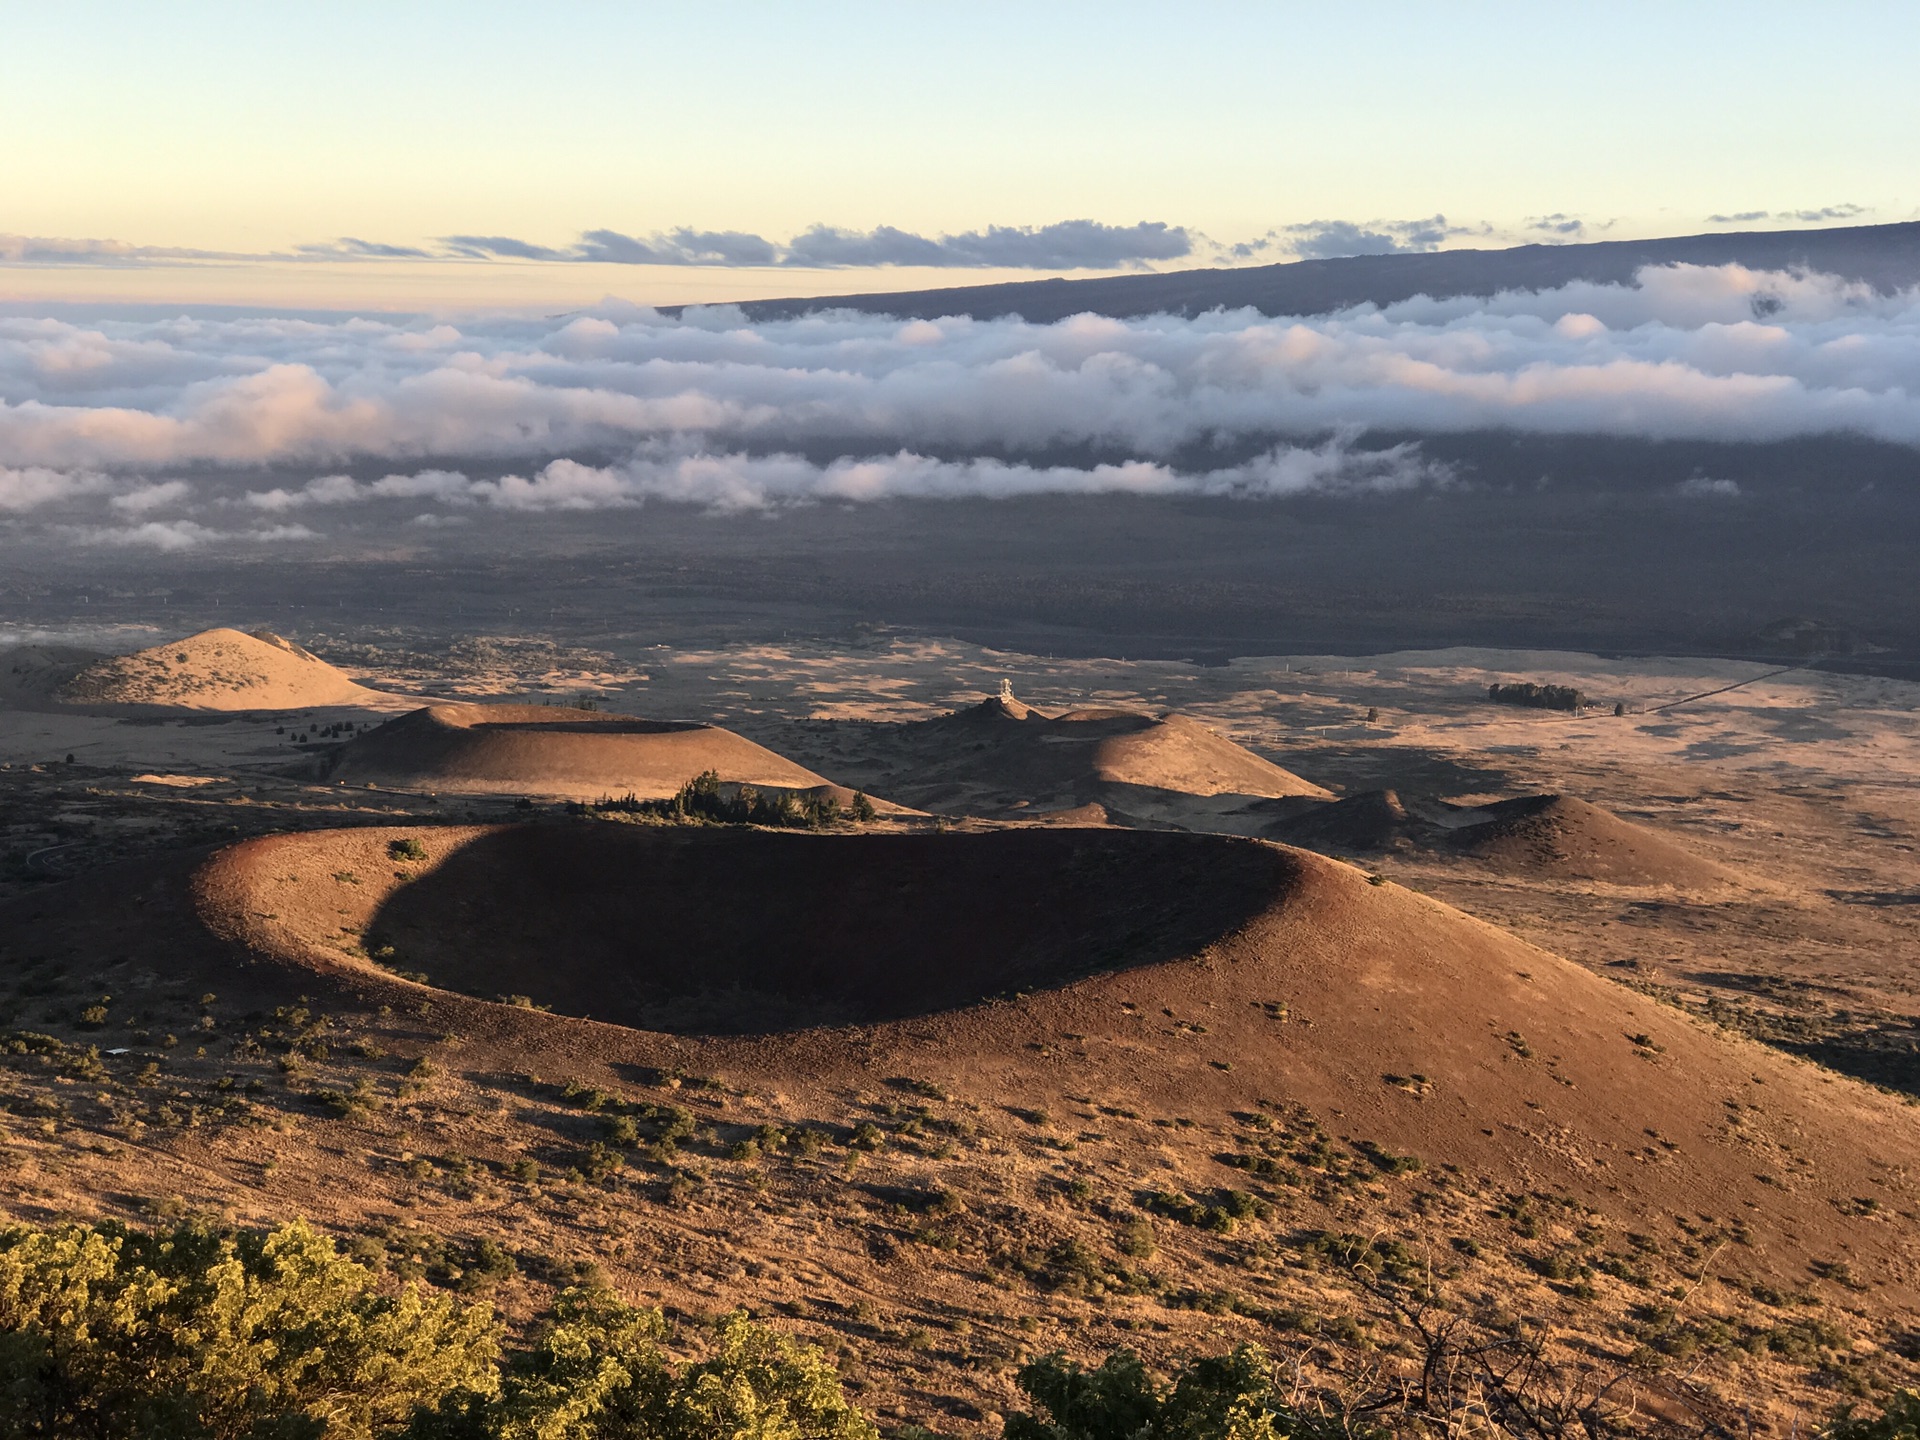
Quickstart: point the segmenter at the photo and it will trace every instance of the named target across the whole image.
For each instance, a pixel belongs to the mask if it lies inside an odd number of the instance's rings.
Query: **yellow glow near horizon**
[[[1574,216],[1592,239],[1700,231],[1717,212],[1792,224],[1802,209],[1894,221],[1920,214],[1909,149],[1920,128],[1920,91],[1905,73],[1920,42],[1920,10],[1841,0],[1820,9],[1756,0],[1731,27],[1717,10],[1631,0],[1552,7],[1488,0],[1465,9],[1391,0],[1359,8],[1227,0],[935,4],[565,3],[539,10],[487,0],[269,7],[224,0],[65,0],[59,6],[7,6],[0,65],[0,232],[263,254],[343,237],[429,248],[445,235],[480,234],[564,247],[585,231],[741,230],[782,242],[816,222],[864,232],[885,225],[928,236],[1087,218],[1118,226],[1156,220],[1232,244],[1307,221],[1406,221],[1440,213],[1497,243],[1545,237],[1544,217]],[[0,266],[0,292],[16,301],[116,299],[350,306],[576,305],[606,292],[651,302],[985,283],[1003,276],[981,270],[730,271],[428,262],[405,266],[269,264],[150,268]]]
[[[582,309],[608,298],[648,306],[715,304],[784,296],[824,296],[1028,281],[1045,276],[1028,270],[924,268],[821,270],[780,267],[715,269],[681,266],[469,261],[238,263],[204,263],[119,268],[100,266],[0,266],[0,307],[19,308],[35,304],[220,306],[439,313]],[[1074,277],[1137,272],[1075,271]]]

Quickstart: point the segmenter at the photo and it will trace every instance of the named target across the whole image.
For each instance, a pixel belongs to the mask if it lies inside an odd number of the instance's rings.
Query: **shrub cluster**
[[[223,1232],[191,1224],[147,1234],[113,1223],[0,1232],[0,1435],[11,1437],[152,1437],[156,1440],[534,1440],[599,1440],[639,1434],[664,1440],[878,1440],[873,1424],[845,1399],[837,1373],[817,1352],[735,1314],[719,1323],[706,1358],[682,1364],[666,1354],[667,1325],[658,1311],[629,1307],[601,1288],[564,1290],[525,1348],[502,1354],[502,1327],[489,1304],[467,1304],[391,1278],[339,1252],[331,1240],[296,1221],[270,1232]]]
[[[0,1230],[0,1436],[101,1440],[645,1440],[880,1440],[874,1424],[846,1398],[839,1374],[818,1351],[735,1313],[716,1322],[705,1339],[672,1334],[660,1311],[630,1307],[597,1283],[565,1289],[520,1343],[510,1343],[492,1307],[426,1290],[416,1278],[452,1252],[408,1234],[361,1240],[349,1255],[301,1221],[268,1232],[223,1230],[192,1222],[148,1233],[114,1223]],[[1317,1383],[1252,1346],[1186,1361],[1164,1382],[1129,1351],[1112,1352],[1090,1369],[1054,1353],[1023,1366],[1016,1379],[1031,1408],[1006,1416],[1003,1440],[1373,1440],[1447,1432],[1471,1415],[1482,1433],[1554,1440],[1635,1433],[1603,1382],[1573,1383],[1523,1331],[1460,1330],[1460,1316],[1419,1299],[1431,1286],[1419,1259],[1392,1240],[1321,1233],[1306,1248],[1351,1270],[1373,1294],[1414,1296],[1395,1311],[1424,1349],[1403,1372],[1379,1372],[1370,1384]],[[1917,1440],[1920,1394],[1899,1390],[1876,1416],[1843,1412],[1821,1433],[1829,1440]],[[1179,1303],[1357,1344],[1367,1322],[1257,1310],[1224,1293],[1185,1297]],[[1078,1272],[1095,1295],[1120,1279],[1082,1245],[1065,1241],[1050,1261],[1063,1277]],[[513,1277],[512,1257],[485,1241],[462,1259],[497,1283]],[[1657,1343],[1619,1373],[1649,1369],[1678,1348]]]
[[[867,795],[856,792],[847,812],[829,795],[797,796],[789,792],[763,794],[750,785],[740,784],[729,795],[717,772],[709,770],[688,781],[672,798],[640,801],[632,793],[620,798],[604,797],[586,809],[603,814],[624,814],[667,823],[710,823],[800,829],[825,829],[847,818],[863,824],[872,821],[877,813]]]
[[[1088,1370],[1056,1353],[1025,1366],[1016,1377],[1021,1391],[1037,1404],[1034,1412],[1007,1416],[1004,1440],[1278,1440],[1295,1436],[1305,1440],[1370,1440],[1390,1432],[1359,1417],[1334,1415],[1321,1405],[1300,1408],[1278,1390],[1272,1359],[1258,1347],[1243,1345],[1229,1354],[1192,1360],[1179,1370],[1170,1384],[1160,1385],[1136,1356],[1126,1351],[1113,1352],[1096,1368]]]
[[[1508,684],[1494,683],[1488,687],[1488,699],[1494,702],[1533,708],[1572,712],[1581,709],[1586,702],[1586,697],[1577,688],[1559,685],[1542,685],[1531,682],[1516,682]]]

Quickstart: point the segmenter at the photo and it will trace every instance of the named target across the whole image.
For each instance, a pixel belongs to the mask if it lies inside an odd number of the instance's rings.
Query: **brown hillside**
[[[810,789],[828,784],[824,778],[728,730],[701,724],[651,721],[622,715],[543,706],[450,704],[424,708],[384,724],[341,747],[325,763],[325,779],[437,792],[522,794],[588,800],[631,793],[643,799],[670,796],[695,776],[711,769],[726,781],[783,789]]]
[[[249,634],[222,627],[123,656],[104,657],[82,665],[49,688],[48,698],[62,706],[118,710],[259,711],[331,706],[389,709],[410,703],[404,698],[361,687],[342,672],[296,644],[264,630]]]
[[[1732,878],[1723,868],[1687,850],[1675,842],[1580,799],[1566,795],[1548,794],[1522,797],[1476,808],[1468,815],[1481,818],[1451,832],[1452,847],[1507,872],[1640,885],[1694,886],[1727,883]]]
[[[1275,1096],[1341,1117],[1347,1132],[1526,1189],[1552,1188],[1614,1215],[1683,1212],[1768,1223],[1772,1261],[1822,1249],[1843,1230],[1879,1273],[1910,1275],[1886,1231],[1836,1226],[1834,1206],[1875,1190],[1912,1205],[1900,1167],[1920,1161],[1912,1113],[1869,1090],[1716,1031],[1436,902],[1306,852],[1231,837],[1039,829],[936,835],[819,836],[601,826],[464,828],[426,833],[427,861],[397,867],[384,856],[392,831],[325,832],[244,842],[218,856],[195,881],[205,921],[265,962],[332,974],[383,994],[445,994],[387,978],[353,939],[457,992],[518,993],[557,1010],[689,1033],[678,1041],[473,1001],[453,1001],[462,1027],[532,1051],[591,1047],[608,1058],[670,1055],[786,1087],[887,1065],[984,1097],[1104,1094],[1145,1113],[1235,1110]]]
[[[936,834],[808,834],[581,823],[519,827],[376,828],[275,836],[55,886],[0,907],[0,954],[24,1032],[0,1068],[12,1132],[0,1197],[12,1214],[124,1213],[148,1194],[252,1220],[301,1213],[392,1246],[421,1229],[497,1239],[533,1268],[596,1264],[625,1294],[709,1313],[748,1303],[860,1356],[903,1401],[894,1416],[992,1435],[1016,1357],[1062,1346],[1082,1357],[1124,1344],[1154,1357],[1247,1339],[1292,1346],[1366,1302],[1313,1248],[1330,1231],[1403,1240],[1461,1304],[1518,1316],[1604,1367],[1694,1326],[1740,1343],[1671,1382],[1649,1371],[1621,1393],[1737,1423],[1748,1404],[1780,1432],[1831,1399],[1768,1347],[1801,1345],[1799,1366],[1891,1367],[1918,1300],[1913,1233],[1920,1148],[1912,1111],[1889,1097],[1695,1021],[1419,895],[1302,851],[1225,836],[1034,828]],[[1241,1218],[1223,1226],[1180,1218],[1240,1191]]]
[[[37,709],[55,702],[60,689],[85,668],[110,658],[98,652],[77,647],[35,644],[12,647],[0,651],[0,703],[10,707]]]
[[[1315,849],[1341,851],[1377,851],[1409,845],[1409,831],[1417,825],[1394,790],[1377,790],[1350,796],[1276,822],[1270,832],[1273,838]]]
[[[953,714],[899,726],[873,728],[862,736],[862,761],[873,771],[872,786],[902,803],[948,813],[1005,816],[1099,804],[1121,823],[1183,825],[1203,814],[1223,813],[1249,800],[1328,796],[1328,792],[1180,714],[1158,717],[1121,709],[1082,709],[1052,717],[1008,697],[996,697]]]

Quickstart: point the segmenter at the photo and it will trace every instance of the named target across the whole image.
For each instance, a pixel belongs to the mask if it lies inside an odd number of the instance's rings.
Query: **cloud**
[[[1553,214],[1532,218],[1527,223],[1527,230],[1573,239],[1583,238],[1587,232],[1588,226],[1584,220],[1557,212]]]
[[[1855,218],[1867,213],[1867,207],[1849,203],[1815,209],[1802,209],[1770,212],[1761,210],[1709,215],[1708,220],[1714,224],[1744,224],[1771,221],[1806,224],[1818,224]]]
[[[316,532],[299,525],[283,525],[238,532],[213,529],[191,520],[182,519],[171,521],[152,521],[122,527],[65,527],[63,534],[74,543],[91,546],[147,549],[174,553],[220,544],[268,544],[314,540],[320,538]]]
[[[792,453],[762,454],[654,447],[617,466],[595,466],[558,458],[530,474],[478,479],[440,469],[360,483],[341,475],[319,477],[297,491],[250,492],[241,503],[274,512],[307,505],[337,506],[403,498],[430,498],[449,505],[521,512],[599,511],[635,508],[653,500],[692,504],[719,511],[757,510],[798,503],[833,501],[856,503],[899,498],[997,498],[1041,494],[1194,494],[1263,498],[1315,492],[1354,493],[1392,491],[1450,483],[1451,470],[1425,458],[1411,442],[1373,451],[1354,447],[1354,435],[1340,434],[1317,446],[1277,445],[1244,464],[1203,471],[1183,471],[1149,460],[1087,466],[1040,466],[992,459],[942,460],[904,449],[892,454],[841,458],[823,464]],[[431,511],[414,519],[439,524]]]
[[[0,264],[54,266],[87,265],[132,266],[201,261],[238,261],[271,258],[267,256],[182,247],[136,245],[112,239],[38,237],[0,233]]]
[[[783,263],[794,266],[825,267],[916,266],[970,268],[1063,269],[1109,269],[1189,257],[1195,249],[1189,230],[1155,221],[1115,227],[1090,220],[1073,220],[1036,228],[991,226],[984,230],[932,239],[884,226],[865,233],[818,225],[790,241]]]
[[[0,512],[19,513],[96,494],[107,489],[110,483],[106,476],[95,473],[76,473],[40,466],[13,468],[0,466]]]
[[[586,229],[570,244],[551,244],[500,234],[458,233],[419,243],[399,243],[347,236],[262,253],[133,244],[117,240],[0,235],[0,265],[154,267],[208,264],[495,261],[710,268],[930,268],[1076,271],[1139,268],[1176,262],[1303,260],[1429,252],[1469,235],[1502,243],[1541,233],[1572,242],[1611,226],[1556,213],[1529,218],[1517,234],[1485,223],[1462,225],[1442,215],[1402,220],[1316,220],[1280,226],[1252,240],[1220,243],[1186,226],[1158,220],[1115,225],[1082,217],[1038,226],[987,225],[984,229],[929,235],[884,224],[865,230],[818,223],[785,241],[746,231],[678,227],[636,235],[608,228]],[[1817,225],[1860,218],[1868,209],[1852,203],[1805,209],[1714,214],[1708,220],[1717,225],[1763,223]]]
[[[494,258],[547,261],[560,261],[580,258],[575,253],[504,236],[454,235],[441,238],[441,243],[450,255],[459,258],[487,259]]]
[[[1854,218],[1865,213],[1865,207],[1850,203],[1837,206],[1830,206],[1815,210],[1805,209],[1781,213],[1778,218],[1795,220],[1804,223],[1823,223],[1828,221]]]
[[[357,504],[377,499],[464,501],[472,497],[472,482],[461,472],[431,468],[412,474],[391,474],[377,481],[360,482],[345,474],[321,475],[297,489],[277,488],[266,491],[250,491],[240,496],[240,502],[256,509],[278,512],[314,506],[333,506]]]
[[[488,259],[499,258],[537,261],[637,265],[723,267],[771,266],[779,262],[781,251],[771,242],[753,233],[733,231],[701,231],[685,227],[640,238],[608,229],[587,230],[574,246],[555,248],[502,236],[455,235],[442,238],[447,253],[460,258]]]
[[[53,523],[97,526],[104,544],[186,545],[309,533],[249,525],[396,526],[424,513],[498,524],[505,513],[615,512],[666,499],[725,509],[905,496],[1123,492],[1270,495],[1442,483],[1414,451],[1377,461],[1357,433],[1429,435],[1482,430],[1745,442],[1847,432],[1920,447],[1920,292],[1887,295],[1821,275],[1673,265],[1642,270],[1633,284],[1579,283],[1544,291],[1406,302],[1296,319],[1233,310],[1194,317],[900,320],[842,311],[754,324],[725,306],[689,311],[681,320],[614,303],[585,314],[404,321],[259,317],[73,322],[0,316],[0,506],[9,535]],[[1218,448],[1263,459],[1220,468],[1195,459]]]
[[[710,232],[681,228],[643,241],[609,230],[586,231],[578,247],[579,260],[629,264],[718,266],[766,266],[775,262],[777,249],[763,237],[743,232]]]
[[[441,240],[448,254],[466,258],[499,258],[560,262],[719,267],[762,267],[778,265],[809,268],[896,267],[1055,269],[1115,268],[1188,257],[1195,251],[1190,231],[1158,221],[1119,227],[1090,220],[1073,220],[1040,227],[989,226],[986,230],[931,238],[885,225],[866,232],[818,225],[782,244],[748,232],[678,229],[638,238],[607,229],[587,231],[574,246],[554,248],[503,236],[454,235]]]
[[[296,247],[296,252],[305,258],[332,260],[357,259],[424,259],[437,258],[433,252],[419,247],[372,242],[352,237],[342,237],[331,242],[303,244]]]
[[[123,513],[137,515],[182,504],[192,492],[192,486],[186,481],[175,480],[161,483],[142,484],[133,489],[117,495],[109,502],[112,508]]]
[[[1289,225],[1269,232],[1259,239],[1226,247],[1225,253],[1236,260],[1268,255],[1288,256],[1300,260],[1430,252],[1439,248],[1446,240],[1462,236],[1494,234],[1489,225],[1469,226],[1450,224],[1442,214],[1422,219],[1394,221],[1377,220],[1361,223],[1343,220],[1319,220]]]

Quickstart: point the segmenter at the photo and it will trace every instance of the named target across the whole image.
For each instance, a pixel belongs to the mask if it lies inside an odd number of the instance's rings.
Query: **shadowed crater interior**
[[[1151,832],[1014,830],[976,834],[808,836],[741,829],[655,829],[602,823],[519,827],[484,834],[390,897],[366,932],[369,948],[440,986],[487,997],[523,996],[556,1012],[643,1028],[684,1033],[763,1033],[823,1024],[867,1023],[950,1009],[1011,991],[1056,986],[1091,973],[1181,958],[1235,930],[1276,901],[1295,871],[1285,851],[1226,837]]]

